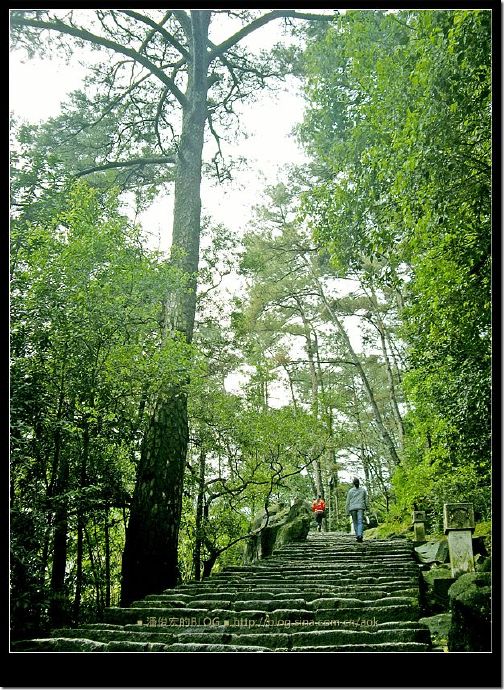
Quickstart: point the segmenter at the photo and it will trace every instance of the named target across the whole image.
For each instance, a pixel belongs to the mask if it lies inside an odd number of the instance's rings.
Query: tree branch
[[[118,10],[121,12],[132,18],[142,22],[152,27],[153,29],[161,34],[169,44],[173,46],[186,60],[189,58],[189,54],[185,47],[163,27],[148,17],[132,10]],[[170,10],[164,17],[164,22],[170,16],[171,12]]]
[[[137,165],[141,166],[150,165],[166,164],[168,163],[175,164],[176,160],[172,157],[163,156],[165,157],[139,158],[126,161],[116,161],[94,166],[78,172],[75,176],[79,178],[85,175],[110,169],[124,167],[131,167]]]
[[[55,31],[73,36],[83,40],[106,48],[120,54],[126,55],[144,66],[168,88],[182,106],[186,108],[187,100],[185,96],[171,79],[160,69],[146,57],[134,50],[106,38],[94,34],[84,29],[66,25],[61,20],[57,19],[47,22],[39,20],[26,18],[16,15],[11,18],[11,24],[14,26],[28,26],[44,30]]]
[[[192,35],[191,28],[190,17],[186,14],[184,10],[173,10],[172,12],[173,16],[177,19],[186,36],[187,39],[190,40]]]
[[[209,56],[209,64],[217,57],[221,55],[239,42],[248,35],[270,22],[278,18],[289,18],[313,20],[333,21],[334,15],[321,15],[309,13],[300,13],[295,10],[274,10],[254,20],[249,24],[244,27],[210,51]]]

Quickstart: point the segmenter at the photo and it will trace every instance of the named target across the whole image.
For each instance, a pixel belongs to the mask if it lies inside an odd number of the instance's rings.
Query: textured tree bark
[[[177,552],[185,463],[188,441],[187,399],[183,386],[174,386],[161,393],[143,443],[123,555],[121,606],[127,606],[134,600],[176,585],[178,580]],[[191,11],[191,59],[176,168],[174,215],[171,261],[188,276],[188,289],[179,290],[175,297],[169,295],[165,305],[165,336],[179,334],[189,343],[192,339],[196,307],[196,274],[198,269],[201,222],[201,201],[200,197],[202,154],[207,113],[207,43],[210,11]]]
[[[165,399],[159,401],[144,440],[126,536],[126,543],[123,555],[121,605],[125,606],[149,593],[158,593],[169,587],[175,586],[178,580],[177,553],[178,532],[182,500],[183,472],[188,440],[187,411],[185,395],[176,389],[167,393]]]

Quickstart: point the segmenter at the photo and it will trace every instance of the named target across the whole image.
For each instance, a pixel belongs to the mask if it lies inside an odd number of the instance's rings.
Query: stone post
[[[425,511],[420,511],[414,510],[412,516],[414,531],[414,541],[421,542],[425,541]]]
[[[471,572],[475,570],[474,564],[472,542],[472,534],[475,525],[474,518],[473,505],[469,503],[453,503],[449,504],[444,504],[443,516],[444,520],[444,530],[448,537],[448,546],[449,550],[452,575],[455,578],[464,573]]]

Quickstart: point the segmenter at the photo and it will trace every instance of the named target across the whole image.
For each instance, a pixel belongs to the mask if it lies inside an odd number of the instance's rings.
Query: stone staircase
[[[356,543],[355,537],[336,533],[310,532],[306,541],[286,544],[271,556],[250,566],[232,566],[201,582],[190,582],[134,603],[128,608],[110,608],[105,611],[105,622],[52,631],[51,638],[19,641],[13,644],[13,651],[154,652],[391,652],[429,651],[431,647],[430,631],[419,622],[419,565],[414,561],[411,543],[407,539],[373,540]]]

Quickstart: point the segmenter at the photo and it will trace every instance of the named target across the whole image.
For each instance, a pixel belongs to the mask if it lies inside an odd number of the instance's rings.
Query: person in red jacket
[[[325,502],[321,495],[319,495],[317,500],[314,500],[312,504],[312,510],[314,513],[315,519],[317,523],[319,533],[321,530],[322,524],[322,520],[324,516],[325,506]]]

